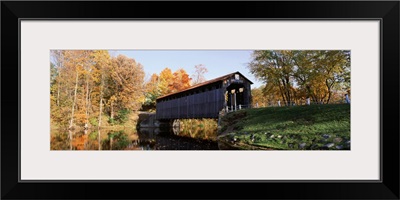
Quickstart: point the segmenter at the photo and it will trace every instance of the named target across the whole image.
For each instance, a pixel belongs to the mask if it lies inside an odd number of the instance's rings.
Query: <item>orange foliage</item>
[[[170,89],[173,92],[181,91],[182,90],[190,87],[190,83],[191,79],[184,69],[180,68],[182,69],[180,69],[173,73],[173,82]]]
[[[73,138],[72,142],[72,146],[73,146],[78,150],[85,150],[85,144],[87,141],[87,139],[88,135],[84,134],[81,135],[77,137]]]

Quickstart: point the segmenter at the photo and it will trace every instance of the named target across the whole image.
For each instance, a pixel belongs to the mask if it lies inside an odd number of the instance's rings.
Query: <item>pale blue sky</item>
[[[170,68],[173,72],[182,67],[189,75],[193,74],[195,70],[194,65],[203,64],[208,69],[208,73],[205,74],[205,78],[208,80],[212,79],[237,71],[241,73],[254,83],[251,88],[259,87],[263,84],[256,80],[247,67],[247,63],[251,62],[251,55],[252,51],[232,50],[184,50],[180,51],[170,50],[123,50],[119,51],[110,51],[111,54],[115,56],[119,54],[122,54],[134,59],[143,65],[146,76],[147,79],[154,73],[158,74],[166,67]]]

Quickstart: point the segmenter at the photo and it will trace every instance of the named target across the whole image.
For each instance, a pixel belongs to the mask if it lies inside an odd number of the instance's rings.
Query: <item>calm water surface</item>
[[[218,150],[218,142],[216,142],[217,133],[216,130],[207,130],[196,128],[192,129],[168,128],[142,128],[137,130],[103,130],[71,131],[53,130],[51,133],[51,150]]]

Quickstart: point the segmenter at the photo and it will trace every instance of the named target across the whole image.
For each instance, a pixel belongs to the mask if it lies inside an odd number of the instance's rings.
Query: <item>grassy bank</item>
[[[221,141],[248,149],[247,146],[258,147],[261,149],[285,149],[289,150],[306,149],[310,150],[331,149],[343,150],[350,149],[350,104],[332,104],[328,105],[294,106],[292,107],[276,107],[248,109],[228,114],[221,119],[221,128],[219,131]]]

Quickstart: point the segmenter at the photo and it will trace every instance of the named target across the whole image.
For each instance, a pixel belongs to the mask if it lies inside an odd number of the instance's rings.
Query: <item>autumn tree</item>
[[[208,69],[202,64],[200,64],[195,66],[195,71],[193,75],[192,76],[192,85],[195,85],[203,82],[206,81],[204,74],[208,72]]]
[[[252,60],[249,65],[250,72],[267,85],[264,90],[268,93],[274,93],[279,90],[280,97],[286,105],[303,100],[309,97],[315,102],[320,102],[329,103],[333,95],[341,91],[350,89],[350,52],[338,50],[322,51],[316,51],[307,50],[303,51],[254,51]]]
[[[173,80],[172,85],[171,92],[177,92],[188,88],[192,85],[190,83],[191,79],[185,70],[181,68],[182,69],[179,69],[173,73]]]
[[[350,86],[350,51],[338,51],[332,50],[330,51],[295,51],[294,61],[296,66],[296,70],[294,76],[298,84],[298,88],[304,97],[309,97],[316,102],[324,102],[329,103],[334,91],[347,90]]]
[[[75,119],[77,123],[85,123],[85,119],[87,119],[86,113],[87,106],[86,101],[82,100],[85,93],[80,91],[85,89],[82,76],[84,76],[87,69],[90,64],[90,51],[80,50],[74,51],[67,51],[63,52],[63,60],[62,62],[64,66],[65,71],[61,73],[66,75],[63,81],[71,83],[67,85],[67,90],[73,90],[72,95],[70,92],[69,94],[72,98],[71,106],[71,110],[69,120],[69,128],[72,128],[75,124]]]
[[[155,74],[155,73],[151,75],[150,79],[145,83],[145,99],[144,106],[148,109],[155,109],[156,100],[159,96],[166,95],[172,93],[181,91],[190,87],[191,85],[190,83],[191,79],[185,70],[181,68],[172,73],[171,69],[165,67],[160,73],[160,75]]]
[[[157,98],[161,95],[161,91],[159,87],[159,83],[160,79],[158,75],[155,73],[151,75],[150,80],[147,81],[145,85],[145,101],[143,106],[148,110],[149,109],[155,109],[155,103]]]
[[[250,72],[256,76],[259,79],[263,81],[268,85],[273,85],[278,87],[280,92],[281,97],[284,103],[288,106],[292,101],[294,96],[292,91],[292,87],[294,83],[293,74],[294,68],[293,59],[293,53],[290,51],[263,51],[259,50],[253,52],[253,60],[249,63]]]
[[[121,111],[128,113],[139,109],[144,100],[143,89],[143,80],[144,74],[143,67],[132,59],[122,56],[111,58],[108,51],[100,50],[93,51],[83,50],[57,50],[51,52],[51,59],[50,70],[51,74],[50,81],[51,121],[61,126],[66,126],[70,128],[77,126],[81,126],[88,128],[90,125],[101,126],[103,114],[108,114],[111,119]]]
[[[109,54],[108,51],[102,50],[96,50],[93,55],[95,64],[94,67],[93,74],[93,78],[95,86],[96,86],[91,95],[92,97],[92,105],[93,105],[92,109],[99,112],[95,112],[94,120],[92,121],[96,121],[95,119],[97,119],[97,124],[99,127],[102,125],[102,118],[104,106],[106,103],[105,97],[104,93],[109,93],[107,88],[106,81],[110,79],[110,75],[108,72],[110,71],[111,67],[111,59]]]
[[[266,107],[268,102],[267,98],[264,96],[262,87],[258,87],[260,88],[255,88],[251,89],[252,101],[252,106],[253,108],[262,107]]]
[[[112,63],[110,72],[110,76],[111,80],[109,83],[109,87],[111,87],[107,104],[109,107],[110,117],[112,121],[114,119],[115,113],[119,113],[120,117],[127,114],[131,110],[135,111],[140,109],[141,105],[144,101],[143,83],[144,79],[144,73],[142,65],[138,63],[133,59],[127,57],[123,55],[119,55],[115,58],[112,58]]]
[[[158,88],[161,94],[159,95],[164,95],[169,94],[175,92],[177,92],[190,87],[191,85],[190,83],[191,79],[185,70],[181,68],[177,70],[173,73],[172,72],[170,68],[164,68],[160,73],[158,83]]]
[[[160,73],[159,78],[159,82],[158,86],[161,93],[161,95],[165,95],[171,93],[173,88],[173,83],[174,77],[172,72],[170,68],[166,67],[168,68],[163,69]]]

